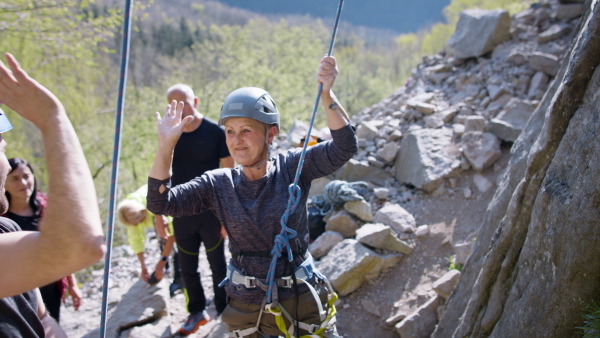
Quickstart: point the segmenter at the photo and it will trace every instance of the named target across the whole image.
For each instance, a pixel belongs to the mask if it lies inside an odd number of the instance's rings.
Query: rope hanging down
[[[286,225],[290,214],[294,212],[300,201],[301,193],[298,183],[302,169],[308,142],[304,143],[294,181],[288,188],[290,196],[286,209],[280,221],[282,229],[279,234],[275,237],[274,246],[271,252],[272,259],[267,276],[268,289],[267,292],[267,304],[271,304],[273,289],[275,282],[275,272],[277,261],[281,257],[283,249],[287,249],[287,256],[290,262],[293,260],[292,250],[290,246],[289,240],[297,236],[297,232]],[[323,83],[320,83],[308,130],[305,138],[307,141],[310,137],[314,123],[323,87]],[[332,54],[344,0],[340,0],[328,53],[330,57]]]
[[[131,16],[132,0],[126,0],[124,15],[122,38],[121,57],[120,78],[115,120],[115,130],[110,191],[108,216],[107,225],[107,234],[106,241],[107,251],[105,257],[104,268],[102,305],[100,329],[100,337],[104,338],[106,334],[105,330],[106,324],[107,305],[108,295],[108,284],[110,273],[113,232],[115,202],[115,193],[118,180],[118,173],[120,153],[121,137],[121,128],[123,116],[125,92],[129,59],[129,54],[131,26]]]

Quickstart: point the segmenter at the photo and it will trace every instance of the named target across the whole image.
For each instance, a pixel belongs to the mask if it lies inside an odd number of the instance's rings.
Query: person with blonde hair
[[[140,263],[141,269],[140,277],[147,283],[152,284],[158,283],[165,276],[167,269],[169,257],[173,248],[175,240],[173,233],[172,218],[160,215],[155,215],[148,211],[146,207],[146,203],[147,185],[143,185],[139,189],[132,193],[127,195],[125,199],[118,204],[117,209],[117,215],[120,222],[126,226],[129,245],[136,255]],[[145,254],[145,247],[146,233],[148,229],[154,229],[159,227],[168,229],[166,241],[159,237],[160,248],[161,252],[161,258],[157,263],[153,272],[149,273],[146,265]],[[178,266],[175,259],[174,263],[175,273],[174,280],[170,292],[174,293],[176,289],[180,289],[179,280]]]

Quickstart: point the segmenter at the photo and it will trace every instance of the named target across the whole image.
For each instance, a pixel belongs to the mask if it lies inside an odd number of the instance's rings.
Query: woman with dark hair
[[[5,194],[9,202],[9,209],[7,213],[2,216],[12,219],[25,231],[38,231],[38,224],[43,215],[47,199],[46,194],[38,190],[32,166],[26,160],[19,158],[12,158],[8,160],[11,170],[7,177],[5,187]],[[58,322],[60,315],[60,308],[61,302],[64,298],[67,287],[73,300],[73,305],[76,310],[81,306],[82,294],[77,285],[74,274],[55,282],[39,288],[44,302],[51,316]]]

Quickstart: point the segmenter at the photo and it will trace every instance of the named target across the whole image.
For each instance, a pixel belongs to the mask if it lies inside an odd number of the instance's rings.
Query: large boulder
[[[540,71],[550,76],[555,77],[560,67],[560,63],[558,59],[555,55],[538,52],[534,52],[531,56],[529,61],[531,68],[537,71]]]
[[[354,217],[344,210],[340,210],[327,219],[325,230],[328,231],[334,231],[341,234],[346,238],[350,237],[354,237],[358,228],[360,228],[360,225]]]
[[[448,55],[462,58],[477,57],[492,51],[494,47],[510,38],[510,30],[511,20],[507,11],[503,10],[492,10],[470,9],[461,12],[455,31],[446,44],[446,51]]]
[[[439,279],[432,285],[433,290],[439,295],[445,299],[449,297],[454,288],[458,282],[460,277],[461,272],[455,269],[452,269]]]
[[[357,241],[353,239],[346,239],[335,246],[317,265],[318,269],[327,276],[333,286],[342,296],[347,295],[359,288],[362,284],[379,276],[380,272],[384,269],[394,266],[402,260],[402,254],[397,254],[381,255],[367,248]]]
[[[501,142],[494,134],[486,132],[469,132],[462,135],[463,153],[469,162],[476,170],[480,172],[494,164],[501,156],[502,154],[500,147]]]
[[[414,216],[398,204],[392,203],[386,203],[383,207],[378,210],[374,217],[373,222],[391,226],[397,233],[409,232],[410,233],[414,232],[416,228],[416,222]]]
[[[377,168],[374,166],[369,165],[369,163],[358,161],[354,159],[351,159],[334,174],[335,179],[349,182],[364,181],[368,181],[378,185],[384,185],[390,177],[391,178],[390,174],[382,169]]]
[[[434,191],[442,182],[445,178],[455,176],[460,170],[460,153],[457,146],[453,143],[453,131],[449,128],[443,128],[439,129],[425,129],[417,130],[408,135],[402,140],[400,150],[396,160],[396,178],[399,182],[408,183],[416,187],[429,192]]]
[[[319,259],[324,256],[336,245],[340,242],[344,240],[344,236],[336,231],[326,231],[321,235],[309,245],[308,249],[311,254],[315,259]]]
[[[106,337],[119,337],[123,336],[130,337],[171,337],[171,320],[168,308],[169,300],[167,279],[163,279],[160,283],[150,286],[139,278],[121,297],[118,301],[117,305],[108,317],[105,332]],[[99,334],[99,328],[83,336],[86,337],[97,337]],[[135,335],[131,334],[131,330],[135,330]]]
[[[399,239],[396,232],[389,226],[378,223],[369,223],[364,225],[356,231],[356,239],[363,244],[374,248],[399,252],[405,254],[411,254],[415,247]]]
[[[579,328],[584,324],[585,304],[600,303],[600,247],[597,242],[600,237],[600,121],[600,31],[600,6],[588,5],[567,61],[560,70],[550,88],[512,148],[512,158],[485,216],[472,252],[462,272],[462,276],[446,305],[446,309],[432,337],[572,337],[581,335]]]

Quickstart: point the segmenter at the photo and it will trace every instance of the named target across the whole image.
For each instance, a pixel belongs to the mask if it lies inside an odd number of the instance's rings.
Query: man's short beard
[[[0,215],[2,215],[6,213],[8,211],[9,207],[9,203],[7,198],[5,194],[0,194]]]

